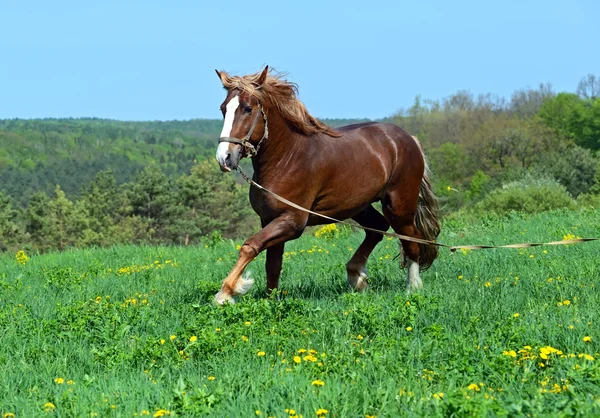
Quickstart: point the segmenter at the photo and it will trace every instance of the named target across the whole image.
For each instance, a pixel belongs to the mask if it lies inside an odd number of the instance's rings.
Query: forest
[[[5,250],[25,249],[41,252],[72,247],[103,246],[126,243],[209,245],[220,237],[242,237],[258,229],[259,223],[248,202],[246,185],[233,175],[222,175],[214,161],[216,142],[223,121],[208,120],[133,122],[88,118],[72,119],[0,120],[0,247]],[[443,215],[448,218],[459,212],[476,215],[506,213],[510,211],[535,212],[558,208],[576,209],[580,207],[600,205],[600,77],[589,75],[581,79],[575,92],[555,92],[550,84],[517,90],[508,98],[460,91],[441,100],[428,100],[416,96],[414,105],[380,121],[396,124],[421,140],[432,170],[434,186],[441,202]],[[333,127],[358,122],[362,120],[323,119]]]

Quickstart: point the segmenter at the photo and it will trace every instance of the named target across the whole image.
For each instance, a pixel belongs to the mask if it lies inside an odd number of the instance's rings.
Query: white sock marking
[[[408,280],[407,287],[409,290],[421,288],[422,286],[422,282],[419,273],[419,264],[409,259],[408,262]]]

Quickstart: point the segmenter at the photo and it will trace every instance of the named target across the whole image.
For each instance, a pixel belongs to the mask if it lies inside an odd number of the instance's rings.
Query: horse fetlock
[[[254,284],[254,279],[250,278],[250,274],[249,272],[244,275],[244,276],[239,278],[234,288],[232,293],[237,296],[246,294],[251,288]]]

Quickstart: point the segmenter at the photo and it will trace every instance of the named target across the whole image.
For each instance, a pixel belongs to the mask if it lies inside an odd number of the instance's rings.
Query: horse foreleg
[[[234,296],[241,295],[249,291],[254,282],[250,279],[242,278],[242,274],[247,265],[261,252],[268,248],[281,245],[283,249],[283,243],[291,239],[295,239],[301,235],[306,223],[306,219],[299,219],[289,216],[280,216],[269,223],[260,231],[247,240],[241,247],[238,259],[232,270],[223,282],[221,289],[215,296],[214,302],[218,304],[234,303]]]
[[[283,260],[283,256],[285,244],[281,243],[282,244],[275,245],[267,249],[266,264],[267,293],[267,295],[271,295],[272,291],[278,288],[279,279],[282,267]]]

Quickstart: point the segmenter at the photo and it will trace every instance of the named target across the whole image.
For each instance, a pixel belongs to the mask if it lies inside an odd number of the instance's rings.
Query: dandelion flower
[[[244,342],[248,342],[248,340],[249,340],[247,336],[244,335],[241,337]]]
[[[60,384],[59,385],[64,383],[64,378],[60,377],[56,378],[55,377],[54,381],[56,384]]]
[[[211,376],[213,375],[209,376],[206,378],[210,381],[214,381],[215,380],[215,376]]]
[[[314,386],[321,387],[325,385],[326,384],[322,381],[317,379],[311,382],[313,383],[310,383]]]
[[[49,402],[45,404],[44,407],[47,412],[55,409],[56,408],[54,404],[51,402]]]
[[[3,414],[3,418],[15,418],[15,414],[11,412],[10,412]]]
[[[316,411],[316,415],[319,417],[323,416],[328,414],[329,411],[325,409],[321,408]]]
[[[152,416],[156,418],[167,416],[169,416],[171,415],[170,411],[162,409],[158,409],[154,415]]]
[[[521,315],[518,313],[514,313],[513,316],[515,318],[519,317]]]
[[[293,361],[297,364],[301,363],[301,357],[299,356],[294,356],[293,359]]]
[[[470,390],[476,391],[480,391],[480,387],[477,384],[473,383],[467,386],[469,387],[466,387]]]
[[[263,355],[264,357],[266,353],[263,351],[259,351],[257,354],[257,356],[262,357]]]
[[[176,339],[177,338],[176,335],[170,335],[169,339],[172,341]]]
[[[190,342],[193,342],[197,341],[197,337],[195,336],[191,336],[189,339]]]
[[[585,336],[584,338],[583,336],[583,341],[587,343],[590,343],[592,340],[593,339],[589,336]]]
[[[406,326],[406,331],[408,331],[409,332],[413,330],[413,327],[409,326],[407,328]]]

